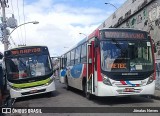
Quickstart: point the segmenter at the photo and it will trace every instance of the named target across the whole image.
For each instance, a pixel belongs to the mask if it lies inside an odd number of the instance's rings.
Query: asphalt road
[[[138,96],[128,97],[93,97],[93,99],[91,100],[86,99],[83,95],[81,91],[75,89],[67,90],[66,91],[65,85],[61,84],[57,79],[56,81],[56,91],[51,94],[47,93],[48,94],[43,94],[39,95],[31,96],[23,98],[17,99],[13,107],[74,107],[72,108],[81,107],[106,107],[111,108],[118,107],[126,108],[131,107],[138,107],[140,110],[141,108],[142,107],[160,107],[160,100],[151,99]],[[99,115],[106,116],[106,114],[102,113],[82,113],[84,114],[78,113],[62,113],[58,112],[60,113],[49,114],[45,114],[46,115],[61,115],[74,116],[85,115],[89,116],[92,115],[94,116]],[[141,114],[133,113],[134,114],[128,113],[124,113],[123,116],[127,116],[129,115],[136,116],[134,115],[145,116],[150,116],[151,114],[151,113],[139,113]],[[116,113],[112,114],[111,113],[107,113],[107,115],[119,116],[123,114],[120,113]],[[159,114],[155,113],[152,113],[152,115],[153,116],[160,116],[160,112]],[[24,114],[28,116],[33,115],[37,115],[35,114]],[[17,114],[16,116],[18,115],[19,116],[21,114]],[[41,114],[41,115],[45,115],[43,114]]]

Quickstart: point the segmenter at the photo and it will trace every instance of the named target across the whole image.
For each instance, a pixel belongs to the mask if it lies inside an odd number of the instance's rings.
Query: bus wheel
[[[68,78],[66,76],[66,89],[69,90],[70,90],[70,86],[68,84]]]
[[[87,92],[87,84],[85,82],[84,87],[84,94],[87,99],[91,100],[92,98],[92,97],[91,93]]]

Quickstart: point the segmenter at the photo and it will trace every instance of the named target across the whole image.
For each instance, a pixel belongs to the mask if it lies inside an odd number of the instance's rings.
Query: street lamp
[[[31,21],[33,22],[27,22],[19,25],[11,31],[8,37],[8,39],[11,35],[17,28],[26,24],[32,23],[33,24],[38,24],[40,22],[36,21]]]
[[[36,21],[30,21],[32,22],[27,22],[19,25],[15,28],[9,33],[8,37],[9,39],[11,35],[17,28],[26,24],[32,23],[33,24],[38,24],[40,22]],[[5,47],[8,49],[8,46]],[[12,41],[13,41],[13,40],[12,39]]]
[[[83,33],[78,33],[85,36],[86,36],[87,39],[89,37],[87,35]]]
[[[112,5],[115,9],[116,7],[116,11],[118,8],[116,6],[110,3],[104,3],[107,4]]]

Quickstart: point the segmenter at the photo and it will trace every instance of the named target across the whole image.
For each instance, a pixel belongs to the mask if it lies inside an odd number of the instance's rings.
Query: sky
[[[13,13],[14,15],[17,20],[17,24],[19,25],[28,22],[34,21],[38,21],[40,23],[38,24],[33,24],[29,23],[25,25],[18,27],[11,35],[11,39],[9,37],[10,43],[11,43],[10,48],[13,48],[21,44],[32,45],[44,45],[48,46],[50,53],[51,56],[54,57],[62,55],[74,46],[80,41],[88,35],[93,31],[101,24],[116,10],[113,6],[104,4],[106,2],[113,4],[118,8],[127,0],[8,0],[8,2],[9,8],[6,8],[6,16],[11,17]],[[4,45],[0,42],[0,50],[3,54],[4,49]],[[0,12],[1,17],[2,16],[2,12]],[[14,29],[10,29],[11,32]],[[83,33],[84,34],[79,34],[79,33]],[[12,40],[15,42],[10,41]]]

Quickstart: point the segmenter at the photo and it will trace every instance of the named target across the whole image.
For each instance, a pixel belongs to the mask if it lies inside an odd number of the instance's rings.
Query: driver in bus
[[[15,62],[15,59],[8,59],[7,64],[8,66],[9,64],[9,75],[10,73],[13,77],[14,78],[18,78],[19,76],[18,75],[18,71],[19,73],[18,67]]]
[[[19,71],[18,68],[17,64],[15,63],[15,59],[10,59],[9,58],[8,63],[10,66],[10,72],[18,73],[17,72]]]

